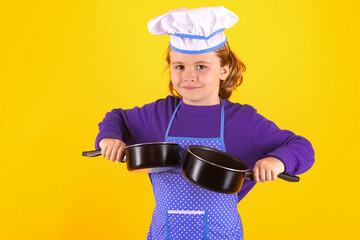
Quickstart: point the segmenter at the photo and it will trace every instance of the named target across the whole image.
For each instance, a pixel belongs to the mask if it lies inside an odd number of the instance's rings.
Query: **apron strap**
[[[183,100],[181,99],[180,103],[178,105],[174,111],[171,118],[169,123],[167,129],[165,137],[165,141],[167,140],[170,128],[172,124],[177,111],[179,108]]]
[[[221,109],[221,117],[220,136],[222,148],[222,151],[226,152],[225,144],[224,139],[224,114],[225,116],[224,110],[224,106],[221,98],[220,97]]]

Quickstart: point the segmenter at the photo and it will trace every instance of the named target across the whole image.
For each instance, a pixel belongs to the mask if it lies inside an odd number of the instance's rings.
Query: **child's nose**
[[[187,81],[194,81],[196,80],[196,76],[195,71],[190,70],[186,70],[184,74],[184,80]]]

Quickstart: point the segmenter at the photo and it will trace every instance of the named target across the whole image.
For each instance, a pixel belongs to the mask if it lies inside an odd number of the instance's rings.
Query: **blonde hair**
[[[243,80],[243,75],[246,71],[246,67],[243,62],[241,62],[239,58],[231,50],[227,42],[224,46],[214,51],[217,55],[220,61],[220,66],[223,67],[226,65],[229,65],[229,75],[224,81],[220,81],[219,94],[220,99],[229,99],[232,93],[236,88],[242,84]],[[166,58],[165,67],[163,72],[169,69],[170,63],[170,55],[171,49],[169,45],[166,51]],[[170,77],[169,86],[169,90],[172,96],[177,97],[181,97],[175,90],[171,80],[171,75]]]

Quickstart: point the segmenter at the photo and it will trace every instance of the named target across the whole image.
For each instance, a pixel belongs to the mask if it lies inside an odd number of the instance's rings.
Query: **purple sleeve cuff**
[[[296,135],[287,145],[278,148],[272,152],[266,155],[268,157],[272,157],[276,158],[280,160],[284,163],[285,167],[285,172],[294,175],[301,174],[307,171],[311,168],[314,163],[314,151],[310,142],[306,139],[301,136]]]
[[[310,142],[302,136],[296,135],[292,132],[288,130],[282,130],[277,127],[276,124],[260,115],[256,113],[254,117],[253,133],[254,135],[254,143],[255,149],[260,158],[271,157],[277,158],[283,162],[285,166],[285,172],[294,175],[301,174],[310,169],[314,162],[314,150]]]
[[[122,140],[123,136],[123,127],[122,127],[124,120],[124,110],[120,109],[114,109],[110,112],[106,113],[105,117],[104,117],[103,121],[98,124],[99,130],[99,132],[96,138],[95,143],[95,148],[100,151],[99,143],[102,139],[107,138],[111,138],[118,139]]]

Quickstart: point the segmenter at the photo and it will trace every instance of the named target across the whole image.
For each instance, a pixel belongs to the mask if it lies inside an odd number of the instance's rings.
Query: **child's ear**
[[[220,78],[220,80],[226,80],[229,74],[229,65],[223,65],[225,66],[221,67]]]

